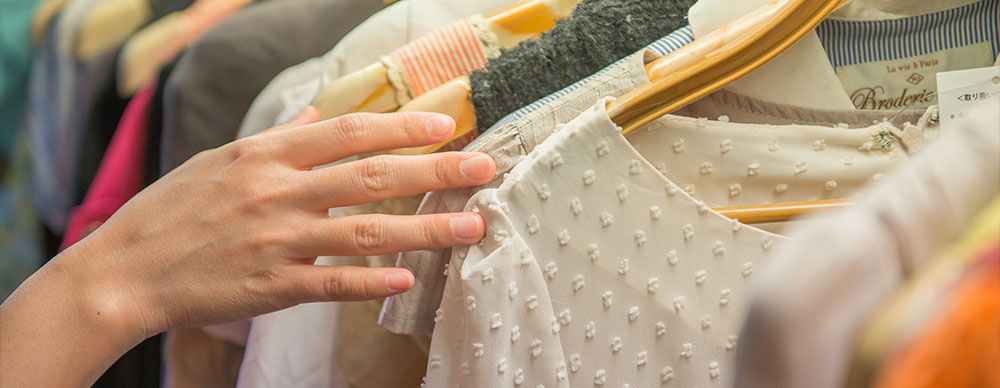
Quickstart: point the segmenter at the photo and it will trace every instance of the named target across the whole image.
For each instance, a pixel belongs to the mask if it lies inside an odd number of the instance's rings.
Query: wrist
[[[64,289],[77,307],[81,323],[92,327],[96,332],[107,333],[109,342],[129,349],[143,340],[160,332],[140,307],[146,305],[143,301],[145,293],[124,275],[117,273],[114,254],[96,248],[102,245],[79,243],[59,254],[50,263],[53,276],[59,278],[58,284],[65,285]]]
[[[117,359],[128,350],[140,342],[150,333],[133,312],[131,298],[95,274],[92,262],[98,262],[102,259],[80,249],[70,249],[56,257],[25,281],[0,307],[0,360],[0,386],[90,386]]]

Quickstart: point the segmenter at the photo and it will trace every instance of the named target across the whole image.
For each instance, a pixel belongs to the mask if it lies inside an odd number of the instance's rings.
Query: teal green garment
[[[32,201],[31,190],[31,157],[29,151],[28,141],[25,131],[19,131],[7,170],[0,182],[0,303],[29,276],[42,265],[44,261],[41,232],[41,224]]]
[[[39,0],[0,0],[0,155],[12,155],[17,135],[23,124],[25,116],[28,83],[32,60],[32,51],[30,35],[30,26]]]
[[[30,26],[39,0],[0,0],[0,159],[7,161],[0,166],[0,190],[0,301],[4,300],[24,280],[40,267],[44,260],[41,243],[41,226],[31,197],[31,160],[26,129],[24,124],[29,76],[32,63],[32,48],[30,40]]]

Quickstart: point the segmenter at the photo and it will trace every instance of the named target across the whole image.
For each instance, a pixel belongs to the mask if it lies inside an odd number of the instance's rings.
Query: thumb
[[[302,110],[289,122],[260,132],[258,133],[266,133],[277,132],[310,124],[317,122],[320,117],[316,108],[312,106],[308,106]]]
[[[316,108],[312,106],[308,106],[301,110],[289,123],[285,124],[292,127],[296,127],[300,126],[314,123],[318,121],[319,114]]]

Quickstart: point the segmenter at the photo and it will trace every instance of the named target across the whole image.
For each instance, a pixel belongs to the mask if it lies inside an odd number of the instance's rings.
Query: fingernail
[[[480,155],[465,160],[460,163],[460,171],[468,179],[476,181],[488,178],[492,178],[490,175],[492,169],[491,166],[491,160],[489,156],[485,155]]]
[[[434,115],[427,119],[426,124],[428,133],[432,139],[439,139],[444,140],[452,134],[454,130],[454,122],[451,117],[444,115]]]
[[[396,272],[391,274],[386,277],[386,281],[388,288],[392,291],[396,292],[400,292],[409,290],[412,286],[413,278],[411,273],[407,272]]]
[[[456,237],[461,240],[478,240],[483,236],[482,225],[481,226],[482,221],[479,215],[462,215],[451,218],[450,225]]]
[[[308,107],[306,108],[304,108],[297,113],[292,120],[293,121],[300,119],[304,117],[308,111]]]

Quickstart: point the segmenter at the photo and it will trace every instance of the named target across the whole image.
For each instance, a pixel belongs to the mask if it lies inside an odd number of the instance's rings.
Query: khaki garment
[[[337,361],[337,368],[346,386],[352,388],[407,387],[419,387],[425,372],[430,338],[423,336],[403,335],[392,333],[377,325],[378,316],[385,299],[371,301],[350,303],[346,304],[338,335],[342,340]],[[403,198],[392,199],[357,207],[351,214],[374,213],[404,215],[415,213],[422,196],[412,196]],[[370,267],[394,267],[396,259],[396,254],[352,258],[359,263]],[[391,365],[391,373],[387,373],[386,365]]]
[[[164,352],[165,363],[168,367],[164,388],[182,388],[235,387],[240,366],[243,357],[244,347],[212,337],[199,328],[182,328],[173,330],[167,335]]]
[[[788,234],[790,242],[774,254],[768,267],[762,269],[753,293],[748,322],[743,331],[736,387],[801,387],[832,388],[845,386],[857,343],[867,323],[913,275],[922,271],[938,252],[956,239],[975,218],[984,211],[1000,190],[1000,124],[971,113],[969,121],[942,134],[940,138],[868,191],[855,196],[860,200],[846,210],[816,215]]]

